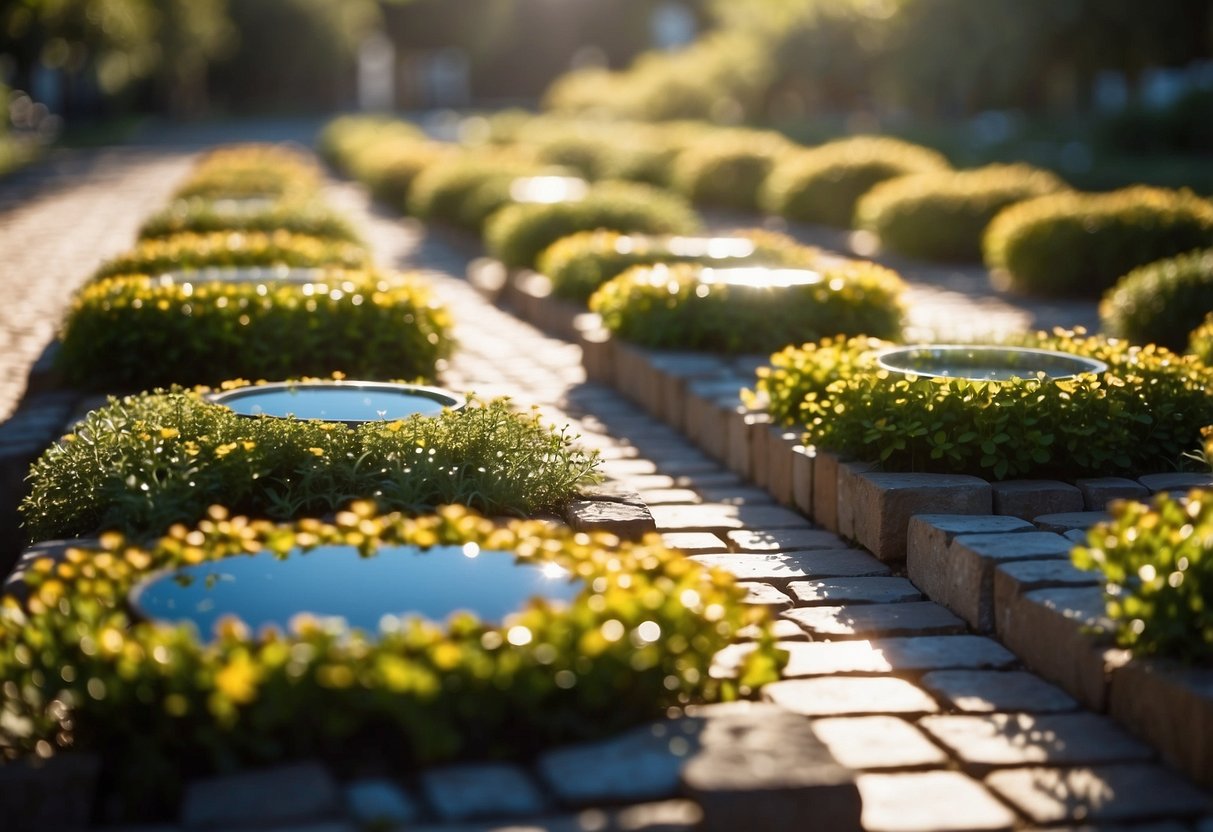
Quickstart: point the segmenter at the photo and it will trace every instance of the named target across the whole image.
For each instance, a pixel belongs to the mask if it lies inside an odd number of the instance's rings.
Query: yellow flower
[[[247,654],[242,653],[237,655],[215,675],[216,688],[235,704],[244,704],[250,702],[255,698],[260,677],[260,671]]]
[[[320,457],[324,457],[324,449],[317,447],[312,447],[307,450],[315,456]]]
[[[161,438],[166,439],[172,439],[177,437],[180,435],[180,431],[176,428],[162,427],[159,432]]]

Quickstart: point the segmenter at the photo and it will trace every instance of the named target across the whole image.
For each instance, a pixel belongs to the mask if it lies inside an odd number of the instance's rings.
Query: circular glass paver
[[[235,616],[254,630],[271,625],[286,631],[292,618],[305,613],[320,618],[342,618],[350,627],[377,633],[384,616],[417,615],[440,622],[456,611],[469,611],[485,622],[498,623],[533,597],[568,603],[577,595],[583,585],[557,564],[519,561],[513,553],[482,550],[470,543],[464,546],[440,546],[425,550],[412,546],[388,546],[365,558],[352,546],[321,546],[307,552],[295,551],[283,559],[271,552],[232,557],[157,573],[132,589],[129,602],[140,618],[169,623],[192,623],[204,638],[213,634],[215,625],[223,616]]]
[[[824,279],[819,272],[806,269],[755,267],[742,266],[726,268],[704,268],[698,275],[699,282],[705,284],[714,284],[762,289],[767,288],[788,288],[818,284]]]
[[[548,204],[566,202],[575,202],[584,199],[588,190],[588,183],[584,180],[576,177],[556,176],[533,176],[514,179],[510,185],[510,198],[515,202]]]
[[[213,394],[210,400],[230,408],[240,415],[306,419],[339,422],[352,426],[368,422],[404,419],[413,415],[436,416],[446,408],[459,409],[464,403],[457,395],[447,390],[416,385],[350,381],[279,383],[247,386]]]
[[[1047,378],[1057,380],[1069,378],[1081,373],[1099,373],[1107,370],[1107,364],[1096,360],[1063,352],[1026,348],[954,345],[926,345],[897,348],[885,351],[878,356],[878,363],[881,368],[902,374],[984,381],[1002,381],[1014,378],[1029,379],[1042,374]]]

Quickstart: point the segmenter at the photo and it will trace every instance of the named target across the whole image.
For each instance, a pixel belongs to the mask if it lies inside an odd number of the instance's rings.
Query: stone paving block
[[[729,531],[726,536],[733,551],[741,553],[755,553],[782,552],[811,549],[842,549],[847,548],[845,543],[838,535],[821,529],[807,528],[769,529],[760,530],[750,529]]]
[[[921,715],[938,713],[939,705],[920,688],[904,680],[896,678],[836,677],[819,677],[804,679],[793,679],[771,683],[762,689],[763,698],[795,713],[813,717],[853,715],[886,714]]]
[[[730,413],[728,421],[728,431],[726,467],[747,480],[753,480],[755,463],[755,436],[759,430],[765,431],[772,421],[769,414],[751,411],[744,405],[740,405]]]
[[[573,500],[566,509],[566,520],[573,529],[584,532],[608,532],[626,540],[638,540],[646,534],[657,531],[657,525],[651,512],[647,507],[602,500]]]
[[[564,804],[577,806],[663,799],[674,796],[680,783],[681,771],[686,761],[696,750],[702,726],[698,721],[687,719],[661,721],[638,727],[608,739],[559,748],[543,753],[538,759],[537,770],[556,798]]]
[[[912,673],[946,669],[1006,669],[1017,662],[1016,656],[994,640],[977,636],[944,636],[898,637],[883,639],[803,643],[783,640],[778,645],[789,652],[788,663],[783,672],[784,679],[840,674]],[[746,645],[729,645],[714,657],[712,674],[720,678],[734,676],[743,659],[753,648]]]
[[[839,465],[843,461],[838,455],[823,449],[816,449],[813,459],[812,505],[811,520],[828,531],[839,532],[838,511],[838,487]]]
[[[841,764],[854,770],[908,769],[946,766],[948,759],[947,755],[929,740],[914,726],[902,718],[882,715],[813,719],[812,729]]]
[[[702,531],[721,532],[748,527],[756,527],[774,529],[792,529],[809,527],[808,521],[797,513],[783,507],[772,505],[747,505],[737,506],[709,503],[695,505],[655,506],[650,510],[660,531]]]
[[[797,443],[792,449],[792,505],[805,516],[816,519],[813,489],[815,480],[814,469],[816,457],[816,450]]]
[[[936,474],[865,473],[855,477],[855,527],[859,541],[881,560],[894,561],[905,559],[909,520],[915,514],[991,514],[991,491],[989,483],[976,477]]]
[[[781,610],[789,608],[793,605],[793,599],[776,587],[770,584],[757,582],[739,581],[737,585],[747,591],[747,596],[743,599],[744,603],[754,605],[763,606],[776,610]]]
[[[1012,829],[1017,820],[1016,815],[987,791],[980,783],[958,772],[940,771],[934,772],[860,775],[857,780],[863,800],[863,828],[869,832],[990,832]]]
[[[1160,751],[1163,757],[1205,788],[1213,789],[1213,668],[1189,667],[1162,660],[1134,659],[1112,672],[1108,702],[1109,713],[1135,734],[1144,738]]]
[[[623,808],[615,812],[609,819],[609,825],[603,828],[603,832],[693,832],[700,829],[703,821],[703,812],[697,803],[686,800],[671,800],[659,802],[640,804]],[[589,810],[580,815],[576,832],[584,832],[588,829],[598,828],[595,816],[601,811]]]
[[[856,479],[859,475],[873,471],[877,468],[874,463],[853,461],[839,463],[837,478],[837,519],[839,535],[848,540],[858,540],[858,527],[861,523],[866,526],[872,523],[873,519],[866,511],[866,506],[861,508],[858,503],[858,487]],[[880,553],[873,551],[879,557]]]
[[[1002,563],[1025,560],[1059,559],[1067,557],[1073,544],[1059,535],[1041,532],[1018,532],[1001,534],[961,535],[954,538],[947,551],[947,570],[942,574],[925,575],[916,570],[911,576],[927,595],[959,615],[980,632],[991,632],[994,627],[994,602],[993,589],[995,568]]]
[[[861,550],[855,549],[837,550],[812,550],[769,555],[757,554],[695,555],[693,559],[705,565],[723,568],[741,580],[762,580],[780,582],[801,578],[880,576],[889,574],[889,568]]]
[[[994,611],[996,626],[999,618],[1013,610],[1017,600],[1023,593],[1039,589],[1092,587],[1102,584],[1098,572],[1080,570],[1068,560],[1041,560],[1037,561],[1021,561],[1001,564],[996,568],[994,578]]]
[[[1213,474],[1203,473],[1170,472],[1138,476],[1138,481],[1153,493],[1176,491],[1185,491],[1195,488],[1206,488],[1213,487]]]
[[[84,829],[89,822],[97,789],[97,781],[101,771],[101,760],[94,754],[79,752],[59,753],[50,759],[18,760],[0,765],[0,828],[17,832],[28,830]]]
[[[775,429],[771,415],[762,411],[750,415],[746,420],[749,437],[750,456],[749,479],[757,486],[765,490],[769,488],[771,464],[771,431]]]
[[[344,787],[345,805],[351,817],[361,824],[406,824],[415,822],[421,814],[420,806],[398,784],[387,778],[363,778],[346,783]]]
[[[1030,673],[1019,671],[992,671],[944,670],[927,673],[920,681],[922,686],[951,707],[959,711],[972,713],[1001,712],[1044,713],[1076,710],[1079,704],[1062,690]]]
[[[1101,511],[1106,509],[1109,502],[1121,499],[1140,499],[1148,497],[1150,490],[1135,480],[1121,477],[1078,478],[1075,484],[1084,498],[1084,509],[1088,511]]]
[[[681,780],[687,794],[703,808],[703,832],[735,832],[742,829],[769,832],[785,830],[790,819],[813,817],[814,829],[859,832],[861,805],[853,774],[838,764],[805,720],[777,707],[744,702],[694,709],[694,717],[707,719],[699,739],[700,749],[685,766]]]
[[[912,577],[915,570],[921,575],[937,568],[946,568],[946,549],[958,535],[1011,533],[1037,530],[1033,523],[1013,517],[996,515],[971,515],[919,514],[910,518],[907,534],[907,565]]]
[[[1093,634],[1110,631],[1110,623],[1104,615],[1104,599],[1098,586],[1036,590],[1020,595],[998,612],[998,637],[1030,668],[1048,680],[1054,682],[1085,705],[1097,711],[1105,710],[1108,674],[1113,667],[1124,660],[1123,653],[1106,648],[1107,638],[1098,638]]]
[[[702,499],[698,493],[690,489],[676,488],[647,490],[639,492],[646,506],[663,505],[690,504],[701,503]]]
[[[939,604],[928,602],[869,604],[852,604],[841,606],[811,606],[785,611],[781,617],[794,621],[812,637],[853,638],[892,636],[960,634],[965,631],[965,623]]]
[[[993,510],[996,515],[1007,515],[1029,520],[1044,514],[1050,514],[1083,511],[1084,505],[1082,493],[1075,486],[1052,480],[1008,480],[992,483]]]
[[[980,776],[997,767],[1033,765],[1087,765],[1147,761],[1152,755],[1152,749],[1126,733],[1105,717],[1085,712],[1039,715],[1019,714],[953,715],[929,716],[919,721],[919,726],[957,756],[962,767],[971,773]]]
[[[681,550],[689,554],[723,554],[728,552],[728,547],[724,540],[718,536],[707,532],[674,532],[662,534],[662,543],[668,547]]]
[[[1043,531],[1061,534],[1075,530],[1086,530],[1098,523],[1105,522],[1110,519],[1110,515],[1104,511],[1084,511],[1067,513],[1042,515],[1034,518],[1035,524]]]
[[[428,803],[442,820],[459,821],[480,818],[505,818],[540,814],[546,807],[546,801],[535,783],[520,766],[503,763],[473,763],[428,769],[420,774],[420,787]]]
[[[795,473],[794,468],[800,442],[800,433],[781,426],[768,427],[766,439],[767,468],[765,486],[777,502],[786,506],[797,507],[794,490]]]
[[[793,581],[787,587],[800,605],[830,605],[842,603],[851,604],[863,603],[878,604],[902,603],[922,600],[922,596],[910,581],[902,577],[863,577],[859,578],[833,578],[808,581]]]
[[[769,634],[777,640],[798,641],[806,641],[809,637],[805,630],[793,621],[776,618],[769,622]],[[766,634],[762,628],[757,625],[749,625],[740,629],[737,634],[737,640],[742,641],[757,641],[764,638]]]
[[[633,458],[630,459],[604,460],[599,467],[600,473],[609,478],[627,481],[629,477],[658,474],[658,470],[654,462],[648,459]]]
[[[725,505],[774,506],[774,501],[768,492],[755,486],[722,486],[702,488],[699,493],[703,501]]]
[[[613,358],[615,341],[611,338],[609,330],[599,326],[583,328],[579,333],[577,341],[582,353],[582,366],[584,367],[587,379],[593,381],[608,382],[613,380],[615,370]]]
[[[187,784],[180,811],[181,824],[190,829],[230,829],[242,826],[264,826],[317,821],[336,817],[342,809],[342,794],[327,768],[319,762],[302,762],[191,781]]]
[[[1131,764],[1076,768],[1028,768],[994,772],[985,780],[986,784],[1036,823],[1047,824],[1069,822],[1119,823],[1168,817],[1198,815],[1209,810],[1209,798],[1167,769],[1156,765]]]

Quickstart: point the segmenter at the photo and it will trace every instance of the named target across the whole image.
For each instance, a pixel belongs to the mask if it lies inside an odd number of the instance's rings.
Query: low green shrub
[[[174,390],[118,398],[91,413],[62,441],[48,449],[31,467],[29,493],[20,508],[30,540],[72,537],[113,529],[136,535],[160,534],[175,522],[192,523],[203,517],[208,506],[220,501],[237,512],[280,520],[322,515],[358,498],[374,498],[389,509],[416,512],[441,504],[460,503],[490,514],[528,515],[565,504],[580,486],[593,480],[597,456],[577,448],[568,434],[543,425],[537,413],[518,414],[503,400],[446,411],[435,417],[368,423],[355,428],[320,421],[241,416],[225,406],[208,402],[200,393]]]
[[[533,267],[542,251],[559,239],[578,232],[602,228],[628,232],[656,234],[689,234],[699,229],[699,220],[688,204],[676,195],[643,184],[610,182],[592,186],[582,201],[544,204],[512,204],[502,208],[490,218],[485,227],[487,250],[510,267]]]
[[[498,150],[469,153],[436,163],[420,173],[413,183],[407,207],[408,213],[421,219],[443,222],[479,233],[488,217],[509,200],[509,185],[516,178],[551,173],[552,169],[529,159],[519,151]]]
[[[760,200],[766,211],[792,220],[846,227],[851,225],[859,199],[879,182],[908,174],[944,171],[950,167],[942,155],[927,148],[886,137],[859,136],[836,141],[788,155],[779,162],[767,177]]]
[[[876,233],[885,248],[911,256],[930,260],[951,261],[980,261],[982,256],[982,236],[990,221],[1004,208],[1019,201],[1065,190],[1066,184],[1051,172],[1023,164],[997,164],[971,170],[913,174],[884,181],[876,185],[861,198],[856,208],[855,226]]]
[[[743,255],[727,256],[711,252],[704,254],[685,244],[704,238],[648,237],[601,229],[577,233],[560,239],[544,250],[537,264],[538,270],[550,278],[555,296],[583,302],[600,286],[633,266],[661,263],[690,262],[721,266],[749,264],[810,267],[819,257],[819,251],[780,234],[758,230],[747,230],[726,233],[725,237],[746,239],[752,242],[752,252]]]
[[[339,170],[350,174],[355,159],[372,150],[376,145],[420,142],[425,140],[425,134],[415,126],[393,118],[374,115],[350,115],[338,117],[327,123],[318,136],[316,142],[317,152],[327,161]]]
[[[379,143],[374,149],[357,154],[350,162],[350,172],[359,181],[367,186],[374,198],[396,210],[402,212],[406,210],[414,181],[426,170],[452,158],[460,152],[449,145],[436,142],[403,141],[392,143]]]
[[[764,352],[784,345],[831,334],[852,335],[865,332],[882,338],[900,335],[902,312],[900,297],[903,285],[896,273],[871,263],[857,261],[818,265],[821,281],[809,285],[773,288],[700,282],[702,267],[692,264],[637,266],[602,285],[590,299],[590,309],[600,314],[604,325],[619,337],[648,347],[729,352]]]
[[[1078,354],[1108,363],[1108,372],[1058,381],[1031,379],[995,383],[899,375],[877,367],[877,354],[884,345],[869,339],[834,340],[788,348],[772,356],[770,366],[759,370],[754,403],[763,402],[777,422],[805,426],[807,442],[865,461],[879,462],[885,470],[968,474],[992,478],[1060,478],[1139,474],[1181,464],[1185,453],[1197,445],[1203,426],[1213,423],[1213,370],[1156,346],[1137,347],[1118,341],[1060,331],[1023,338],[1019,345]]]
[[[280,145],[246,144],[219,147],[202,157],[175,193],[177,199],[259,198],[308,198],[320,190],[322,178],[319,169],[310,156],[299,150]]]
[[[1213,312],[1209,312],[1198,327],[1193,330],[1189,338],[1188,351],[1196,355],[1198,359],[1207,365],[1213,367]]]
[[[359,236],[344,217],[318,203],[282,201],[265,208],[252,210],[235,206],[222,206],[205,199],[176,200],[168,207],[153,215],[144,223],[139,232],[140,240],[164,238],[183,233],[238,232],[257,232],[268,233],[281,230],[315,237],[359,243]]]
[[[1186,190],[1176,191],[1140,186],[1102,194],[1063,193],[1021,202],[1002,211],[988,227],[983,244],[986,266],[1004,272],[1011,288],[1033,295],[1097,297],[1124,275],[1139,266],[1213,244],[1213,203]]]
[[[146,275],[110,277],[88,284],[76,296],[64,322],[56,365],[69,383],[88,389],[111,390],[145,389],[170,384],[216,384],[230,378],[276,379],[304,375],[320,376],[339,371],[361,379],[434,378],[437,360],[450,354],[452,319],[418,278],[386,276],[370,272],[331,270],[317,274],[314,283],[278,282],[269,277],[253,282],[218,281],[200,273],[196,279],[165,280]]]
[[[185,233],[164,238],[141,241],[130,251],[104,262],[94,274],[94,280],[113,276],[142,274],[156,276],[172,271],[219,267],[315,267],[326,266],[354,269],[368,266],[369,255],[361,245],[278,231],[271,233],[244,233],[214,232],[205,234]]]
[[[600,737],[691,704],[748,694],[775,678],[784,656],[767,637],[759,640],[735,679],[721,680],[708,673],[712,657],[748,626],[767,631],[767,614],[740,601],[744,594],[724,571],[706,569],[651,538],[640,544],[621,544],[612,536],[579,534],[536,521],[493,522],[453,506],[416,518],[377,513],[370,503],[356,503],[329,522],[309,520],[282,526],[231,516],[216,507],[193,531],[181,525],[147,547],[107,534],[92,548],[71,549],[62,563],[39,560],[27,574],[28,599],[5,598],[0,620],[0,694],[6,719],[0,725],[0,754],[13,759],[79,751],[95,753],[125,814],[146,817],[175,804],[182,781],[192,777],[308,756],[346,765],[353,756],[362,765],[406,777],[422,765],[462,758],[524,757],[554,744]],[[283,558],[323,557],[317,546],[354,546],[368,559],[393,546],[419,546],[430,557],[461,557],[460,549],[513,552],[519,561],[555,565],[575,575],[583,588],[567,605],[533,598],[499,624],[461,612],[440,623],[409,615],[386,621],[375,634],[301,615],[285,633],[273,628],[254,633],[237,618],[223,620],[208,644],[187,626],[140,620],[131,614],[126,594],[155,571],[268,552]]]
[[[779,135],[746,132],[733,136],[723,132],[719,139],[695,143],[676,157],[670,181],[674,189],[695,203],[752,212],[759,208],[761,190],[768,176],[782,158],[790,153],[793,146]]]
[[[1117,643],[1139,655],[1162,656],[1206,667],[1213,661],[1213,617],[1208,613],[1213,603],[1213,550],[1208,543],[1213,537],[1213,496],[1209,491],[1194,490],[1184,502],[1164,493],[1156,496],[1151,505],[1126,500],[1111,506],[1112,519],[1089,530],[1087,545],[1078,547],[1071,553],[1074,564],[1081,569],[1098,571],[1105,590],[1108,617],[1114,622]]]
[[[1099,310],[1102,326],[1109,333],[1140,343],[1156,343],[1177,351],[1182,350],[1187,346],[1190,334],[1213,308],[1213,247],[1145,265],[1124,276],[1102,299]]]

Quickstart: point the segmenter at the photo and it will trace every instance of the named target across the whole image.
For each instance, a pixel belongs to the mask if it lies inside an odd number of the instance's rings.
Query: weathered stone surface
[[[927,673],[920,681],[922,686],[957,710],[968,712],[1007,712],[1042,713],[1075,710],[1079,704],[1062,690],[1032,674],[1020,671],[988,671],[946,670]]]
[[[651,511],[645,506],[598,500],[575,500],[568,506],[566,515],[569,525],[577,531],[590,532],[608,532],[627,540],[637,540],[647,534],[658,530]]]
[[[1150,492],[1145,486],[1134,480],[1121,477],[1079,478],[1075,484],[1083,496],[1085,511],[1101,511],[1106,509],[1109,502],[1120,499],[1139,499],[1147,497]]]
[[[1105,710],[1107,673],[1113,665],[1124,660],[1120,652],[1108,650],[1092,633],[1107,632],[1110,625],[1104,615],[1104,602],[1099,587],[1083,587],[1075,589],[1044,589],[1021,594],[1000,610],[997,621],[999,638],[1032,669],[1045,678],[1059,685],[1086,706],[1098,711]]]
[[[637,506],[646,506],[646,501],[639,492],[628,484],[614,480],[608,480],[602,483],[583,486],[579,489],[579,495],[587,500],[615,502]]]
[[[744,581],[738,582],[738,586],[746,590],[747,594],[743,602],[749,604],[768,607],[773,609],[780,610],[791,607],[793,603],[792,598],[771,584]]]
[[[386,778],[365,778],[349,782],[344,786],[345,802],[349,815],[356,821],[363,824],[380,823],[405,824],[414,822],[421,814],[420,806],[397,784]]]
[[[793,581],[787,587],[800,604],[813,605],[824,605],[865,603],[880,604],[920,601],[922,596],[910,581],[902,577],[861,577],[857,578],[832,578],[809,581]]]
[[[813,606],[794,609],[782,613],[783,617],[794,621],[805,629],[811,636],[827,636],[837,638],[856,638],[878,636],[932,635],[957,634],[965,632],[965,623],[943,607],[932,602],[911,602],[892,604],[853,604],[841,606]]]
[[[994,574],[994,614],[996,622],[1003,612],[1013,609],[1016,599],[1023,593],[1039,589],[1091,587],[1099,585],[1101,581],[1098,572],[1079,570],[1070,560],[1038,560],[998,564]]]
[[[1057,514],[1049,514],[1036,517],[1034,522],[1042,531],[1063,534],[1070,531],[1079,530],[1085,530],[1098,523],[1105,522],[1110,519],[1110,515],[1103,511],[1085,511]]]
[[[815,735],[806,720],[773,706],[748,703],[694,709],[693,716],[706,720],[699,739],[700,749],[688,762],[683,771],[682,783],[688,796],[697,801],[703,810],[703,829],[712,832],[734,832],[742,829],[775,831],[785,829],[789,819],[813,817],[815,828],[826,830],[859,830],[861,805],[852,773],[834,761],[827,747]]]
[[[955,753],[964,769],[980,776],[995,767],[1033,765],[1077,765],[1143,761],[1152,757],[1151,749],[1126,733],[1105,717],[1085,712],[1041,715],[1019,714],[957,715],[930,716],[920,720],[919,726]]]
[[[785,506],[796,507],[794,492],[794,460],[800,445],[800,434],[785,427],[769,427],[766,438],[766,454],[767,458],[766,479],[764,485],[776,501]]]
[[[727,538],[733,550],[742,553],[760,553],[793,551],[809,549],[843,549],[847,546],[837,534],[820,529],[808,528],[792,528],[794,529],[736,530],[727,533]]]
[[[865,473],[857,475],[854,482],[855,510],[855,529],[859,542],[884,561],[903,560],[906,556],[907,531],[910,519],[915,514],[990,514],[992,505],[990,484],[976,477],[936,474]]]
[[[483,763],[448,766],[426,770],[420,776],[421,789],[427,801],[441,819],[457,821],[479,818],[502,818],[540,814],[546,807],[546,802],[536,785],[521,767],[503,763]]]
[[[741,506],[774,505],[774,500],[768,492],[755,486],[735,486],[711,487],[702,489],[698,492],[703,501],[725,505]]]
[[[812,496],[812,506],[811,519],[827,531],[839,532],[838,513],[838,487],[839,465],[843,461],[837,454],[821,449],[816,449],[813,467]]]
[[[904,719],[885,715],[821,718],[813,720],[812,727],[817,736],[827,745],[835,758],[843,765],[854,770],[906,769],[928,767],[941,767],[947,763],[947,755],[931,742],[916,728]]]
[[[672,488],[670,489],[648,490],[639,493],[641,500],[645,506],[701,503],[704,499],[696,492],[690,489]]]
[[[181,824],[189,829],[230,829],[245,826],[264,826],[317,821],[336,817],[341,810],[342,800],[341,792],[327,769],[318,762],[304,762],[192,781],[186,787],[181,807]]]
[[[1016,824],[1016,815],[995,798],[978,782],[958,772],[940,771],[936,772],[859,775],[858,784],[863,800],[863,828],[869,832],[965,832],[1009,830]]]
[[[1022,560],[1057,559],[1067,557],[1072,543],[1059,535],[1042,532],[1023,532],[1019,533],[956,536],[948,549],[949,568],[944,575],[933,576],[930,580],[923,579],[924,589],[930,597],[948,607],[980,632],[990,632],[994,626],[994,599],[993,594],[994,572],[998,564]]]
[[[1082,511],[1084,507],[1082,494],[1076,487],[1059,481],[1045,480],[1008,480],[992,483],[993,509],[996,515],[1007,515],[1029,520],[1044,514]]]
[[[873,463],[853,461],[839,463],[837,478],[837,519],[839,535],[848,540],[857,540],[859,523],[869,524],[873,521],[866,513],[868,507],[859,505],[859,489],[856,479],[859,475],[873,471],[876,467]]]
[[[774,529],[787,528],[806,528],[809,522],[797,513],[782,507],[771,505],[740,506],[706,503],[699,505],[654,506],[651,511],[657,526],[662,531],[708,531],[721,533],[750,526]]]
[[[837,677],[820,677],[805,679],[793,679],[772,683],[763,688],[763,698],[796,713],[814,717],[877,714],[932,714],[939,710],[937,703],[921,689],[902,679],[895,678]]]
[[[1208,810],[1208,797],[1161,766],[1131,764],[1076,768],[1028,768],[994,772],[986,779],[987,785],[1036,823],[1087,822],[1128,822],[1167,816],[1195,815]]]
[[[978,636],[959,635],[955,636],[930,636],[865,640],[803,643],[791,641],[780,642],[780,647],[789,652],[789,661],[783,672],[785,679],[848,673],[866,673],[913,672],[943,669],[1001,669],[1009,667],[1017,661],[1016,657],[996,641]],[[714,659],[712,675],[723,678],[734,675],[745,655],[754,648],[745,645],[731,645],[718,653]]]
[[[650,459],[636,458],[619,459],[605,460],[600,465],[599,470],[605,476],[613,479],[626,481],[629,477],[658,474],[657,466]]]
[[[28,832],[59,829],[83,829],[88,825],[96,791],[96,783],[100,770],[100,761],[95,755],[79,752],[62,753],[47,760],[25,760],[0,764],[0,829],[13,832]]]
[[[1114,671],[1111,678],[1108,703],[1109,713],[1137,735],[1146,739],[1170,762],[1206,788],[1213,788],[1213,669],[1185,666],[1162,660],[1135,659]]]
[[[762,412],[750,412],[738,409],[729,419],[729,431],[727,467],[744,478],[754,480],[756,467],[765,467],[765,460],[759,462],[758,457],[760,451],[765,451],[765,442],[760,448],[758,443],[759,433],[767,430],[772,420],[769,414]]]
[[[1036,531],[1036,527],[1028,521],[1013,517],[994,515],[966,515],[920,514],[910,518],[907,534],[907,567],[914,582],[919,583],[916,573],[920,578],[940,569],[946,569],[947,548],[957,535],[1010,533],[1028,531]]]
[[[1169,472],[1139,476],[1138,481],[1153,493],[1168,491],[1184,491],[1196,488],[1206,488],[1213,487],[1213,475],[1206,473],[1195,473]]]
[[[662,534],[662,542],[668,547],[678,549],[689,554],[723,554],[728,552],[728,547],[722,538],[714,534],[706,532],[674,532]]]
[[[752,580],[786,581],[799,578],[867,576],[888,574],[888,568],[862,550],[852,549],[837,550],[812,550],[773,555],[752,554],[698,555],[693,557],[700,563],[725,569],[739,579]]]
[[[814,511],[814,467],[817,450],[798,444],[792,448],[792,503],[794,507],[806,516],[816,519]]]
[[[769,623],[770,634],[777,639],[795,641],[806,641],[809,637],[805,630],[794,622],[784,619],[776,618]],[[756,641],[764,636],[764,629],[756,625],[749,625],[739,630],[736,637],[740,641]]]

